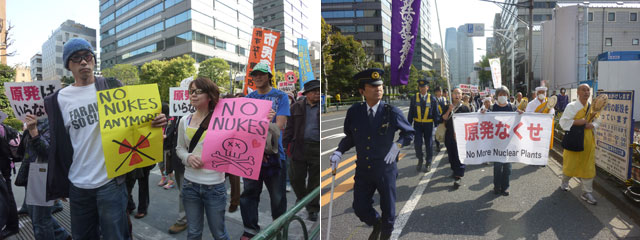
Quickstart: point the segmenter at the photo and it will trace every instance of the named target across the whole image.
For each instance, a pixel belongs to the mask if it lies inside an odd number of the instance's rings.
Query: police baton
[[[336,173],[336,168],[332,169],[332,173],[331,190],[330,195],[329,212],[327,226],[327,235],[326,239],[329,240],[330,238],[331,225],[332,213],[333,200],[334,190],[335,177]]]

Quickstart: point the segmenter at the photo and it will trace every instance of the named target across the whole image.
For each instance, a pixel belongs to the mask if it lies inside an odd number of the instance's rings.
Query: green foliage
[[[359,42],[354,39],[353,36],[346,36],[339,33],[331,34],[331,44],[327,50],[328,50],[334,61],[330,70],[326,71],[327,77],[329,81],[329,94],[333,95],[336,93],[357,93],[358,86],[358,82],[354,81],[352,77],[360,71],[366,69],[369,63],[363,61],[366,59],[366,55]]]
[[[112,77],[117,79],[121,81],[125,85],[135,85],[140,83],[140,79],[137,67],[129,64],[117,64],[110,68],[102,70],[102,73],[105,78]]]
[[[491,71],[485,71],[484,68],[486,67],[490,67],[489,60],[489,56],[483,56],[479,66],[483,69],[482,70],[478,72],[479,84],[479,89],[484,89],[485,87],[494,88],[492,81]]]
[[[228,87],[230,83],[229,80],[229,75],[230,65],[224,59],[218,58],[211,58],[201,62],[198,71],[198,76],[210,78],[219,87]]]
[[[164,103],[169,101],[169,88],[178,86],[181,81],[186,78],[195,75],[196,70],[194,65],[196,61],[191,56],[184,54],[186,55],[168,60],[158,61],[160,60],[154,60],[143,65],[140,70],[140,82],[144,84],[150,84],[154,83],[158,84],[161,99]]]
[[[11,108],[8,97],[5,94],[4,82],[12,82],[15,77],[15,69],[9,66],[0,63],[0,110],[7,114],[9,116],[5,122],[9,119],[16,119]],[[22,129],[21,127],[17,129]]]
[[[74,77],[70,76],[69,77],[67,76],[63,76],[60,80],[62,84],[67,86],[71,85],[76,82],[75,81]]]
[[[6,118],[3,123],[6,125],[11,127],[19,131],[20,133],[23,128],[23,122],[16,118]]]

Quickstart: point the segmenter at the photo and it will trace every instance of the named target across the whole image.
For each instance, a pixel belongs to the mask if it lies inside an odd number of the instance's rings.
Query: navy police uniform
[[[393,230],[395,217],[396,183],[397,171],[396,160],[389,164],[385,163],[384,159],[394,143],[393,139],[396,131],[401,130],[399,141],[403,146],[411,143],[414,131],[399,109],[381,100],[371,122],[368,113],[368,105],[364,102],[354,104],[348,109],[344,124],[344,132],[346,136],[340,141],[337,151],[343,153],[355,146],[357,154],[355,177],[353,208],[356,215],[363,222],[370,226],[375,226],[373,235],[377,230],[381,232],[381,236],[389,236]],[[369,69],[358,73],[353,77],[360,82],[361,89],[365,84],[378,85],[382,84],[380,77],[385,72],[380,69]],[[377,190],[379,194],[382,216],[373,208],[373,194]]]
[[[410,106],[407,118],[410,124],[413,123],[415,131],[415,140],[414,144],[416,155],[418,161],[417,170],[420,171],[424,157],[422,150],[423,140],[426,147],[426,153],[425,172],[429,171],[432,160],[433,150],[433,130],[440,120],[441,107],[435,96],[428,93],[423,97],[418,91],[415,95],[410,98]],[[420,87],[424,87],[429,83],[425,80],[419,80],[418,83]]]

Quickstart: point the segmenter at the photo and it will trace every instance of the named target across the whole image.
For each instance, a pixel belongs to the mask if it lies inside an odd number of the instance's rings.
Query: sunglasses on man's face
[[[70,57],[70,60],[75,63],[79,63],[83,60],[85,60],[87,63],[93,60],[93,55],[89,53],[88,53],[84,55],[74,55]]]

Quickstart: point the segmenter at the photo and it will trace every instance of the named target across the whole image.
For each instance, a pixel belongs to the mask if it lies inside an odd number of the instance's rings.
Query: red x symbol
[[[136,145],[137,147],[132,146],[128,141],[126,138],[123,140],[122,144],[119,149],[119,154],[133,152],[131,158],[129,165],[130,166],[132,166],[141,162],[142,162],[142,159],[136,150],[137,149],[141,149],[146,148],[150,146],[149,141],[144,135],[141,135]]]

